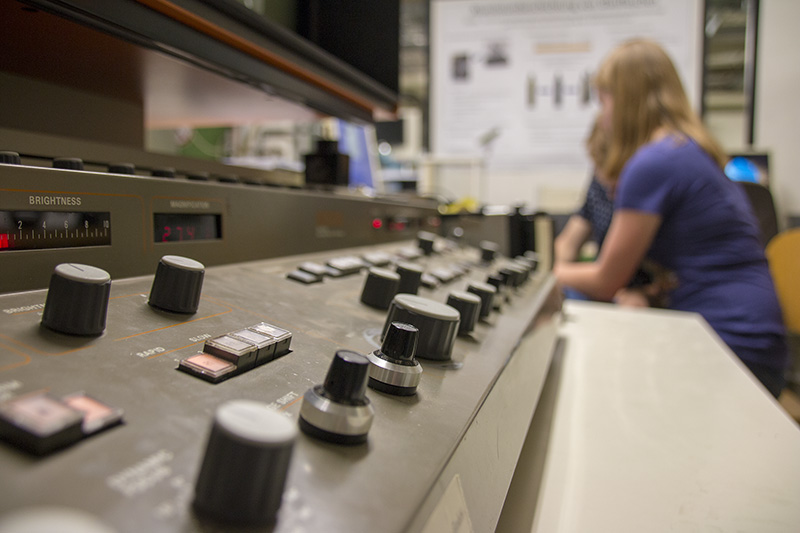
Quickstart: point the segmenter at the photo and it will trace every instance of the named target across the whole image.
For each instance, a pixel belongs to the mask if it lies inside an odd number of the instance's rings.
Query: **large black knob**
[[[413,263],[403,262],[397,264],[396,271],[400,277],[400,282],[397,293],[417,294],[421,283],[421,279],[424,269],[420,266]]]
[[[436,235],[432,233],[428,232],[419,232],[417,235],[418,247],[423,251],[424,255],[431,255],[434,250],[434,246]]]
[[[110,275],[104,270],[87,265],[72,263],[64,263],[56,266],[51,277],[41,324],[48,328],[63,333],[78,335],[99,335],[105,328],[111,284]]]
[[[467,335],[473,331],[479,317],[482,301],[478,295],[464,291],[452,291],[448,297],[447,304],[459,311],[460,317],[460,323],[458,331],[458,335]]]
[[[293,423],[286,417],[262,403],[248,400],[236,400],[224,403],[216,411],[210,433],[203,462],[197,479],[193,507],[197,514],[217,522],[245,526],[264,526],[274,523],[280,505],[297,431]]]
[[[194,260],[181,256],[167,255],[162,257],[159,262],[151,290],[148,303],[154,307],[173,312],[182,313],[195,313],[198,307],[201,294],[204,276],[204,265]]]
[[[381,348],[368,355],[371,364],[369,372],[369,386],[374,389],[391,394],[409,396],[416,393],[422,371],[422,367],[415,358],[418,341],[418,330],[414,325],[398,322],[393,322],[384,336]]]
[[[152,170],[150,174],[154,177],[157,177],[171,179],[175,178],[176,174],[176,170],[171,167],[164,167],[162,168],[157,168]]]
[[[379,309],[386,310],[389,306],[400,285],[400,275],[387,269],[376,267],[370,267],[368,272],[360,299],[362,303]]]
[[[84,165],[82,159],[78,158],[70,158],[63,157],[59,158],[55,158],[53,161],[53,168],[73,170],[84,170]]]
[[[300,410],[299,426],[306,434],[320,439],[342,444],[356,444],[365,442],[374,416],[373,409],[366,395],[367,382],[370,362],[368,358],[353,351],[339,350],[335,354],[323,384],[312,387],[304,395]]]
[[[131,163],[114,163],[109,165],[108,172],[113,174],[134,175],[135,173],[135,165]]]
[[[459,311],[447,305],[432,300],[409,294],[397,294],[393,300],[390,306],[381,337],[385,338],[393,321],[411,324],[419,330],[419,339],[417,349],[417,357],[425,359],[444,361],[450,360],[453,346],[458,330],[460,319]]]
[[[7,151],[0,151],[0,163],[4,164],[17,165],[21,165],[21,159],[19,153],[15,152]]]
[[[496,288],[489,284],[475,281],[477,282],[472,282],[468,285],[467,292],[473,293],[480,297],[481,301],[481,308],[479,316],[480,319],[484,319],[488,317],[492,309],[495,296],[497,292]]]

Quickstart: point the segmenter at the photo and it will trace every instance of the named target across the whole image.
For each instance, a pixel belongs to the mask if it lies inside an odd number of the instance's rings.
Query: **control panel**
[[[4,151],[0,165],[0,477],[0,531],[56,530],[136,532],[230,531],[242,527],[257,531],[436,531],[455,518],[479,531],[494,529],[551,361],[560,304],[553,280],[534,252],[510,258],[495,241],[445,240],[437,209],[423,199],[367,197],[343,190],[321,191],[192,178],[187,170],[142,176],[139,165],[94,162],[89,168],[82,158],[44,158]]]
[[[145,176],[135,164],[120,165],[109,158],[102,164],[95,161],[89,170],[81,158],[24,158],[16,152],[3,152],[0,161],[0,260],[5,272],[14,272],[13,276],[0,276],[0,293],[44,288],[51,271],[58,263],[73,262],[102,268],[116,278],[148,274],[163,255],[187,256],[208,266],[408,239],[421,230],[436,230],[441,222],[435,206],[429,201],[412,198],[373,198],[347,189],[326,191],[271,186],[255,181],[225,181],[220,177],[199,179],[195,162],[163,172],[148,170]],[[93,154],[91,147],[75,143],[80,153]],[[135,157],[140,154],[118,149],[124,153],[111,155]],[[141,154],[145,161],[155,156]]]
[[[168,255],[154,262],[148,275],[121,279],[94,265],[62,263],[36,283],[48,289],[0,295],[0,519],[43,520],[54,512],[59,520],[90,520],[113,531],[221,531],[242,525],[266,531],[420,531],[440,509],[446,488],[459,479],[460,503],[477,530],[496,521],[551,356],[558,306],[551,277],[535,269],[535,259],[494,257],[488,262],[479,248],[463,247],[437,237],[429,253],[414,240],[209,267],[190,257]],[[389,279],[389,287],[369,282],[374,277]],[[488,460],[492,476],[478,473]],[[489,439],[489,451],[473,444]],[[410,293],[396,293],[401,281]]]

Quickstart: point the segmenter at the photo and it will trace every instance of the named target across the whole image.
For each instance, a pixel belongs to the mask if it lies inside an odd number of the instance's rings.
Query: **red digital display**
[[[155,213],[154,218],[154,242],[176,242],[221,239],[221,214],[193,214],[171,213]]]

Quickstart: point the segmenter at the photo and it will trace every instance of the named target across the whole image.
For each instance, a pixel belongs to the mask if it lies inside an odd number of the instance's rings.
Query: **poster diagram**
[[[434,0],[431,5],[431,128],[432,150],[435,154],[485,156],[491,166],[511,169],[542,165],[585,164],[584,138],[599,107],[592,86],[592,77],[601,60],[616,44],[633,37],[646,37],[661,43],[673,58],[693,103],[699,103],[701,76],[701,0],[519,0],[515,1],[469,0]]]

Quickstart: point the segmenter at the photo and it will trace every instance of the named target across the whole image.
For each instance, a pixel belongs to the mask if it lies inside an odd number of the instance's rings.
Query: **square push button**
[[[37,455],[42,455],[74,443],[83,438],[82,425],[84,414],[43,392],[38,392],[12,399],[0,405],[0,437],[25,450]]]
[[[229,336],[249,342],[257,346],[255,366],[259,366],[270,361],[275,357],[277,342],[275,338],[270,335],[247,329],[243,329],[229,334]]]
[[[232,337],[228,335],[224,335],[216,338],[207,340],[203,351],[229,361],[235,364],[238,372],[243,372],[253,368],[256,364],[257,352],[257,346],[246,340]]]
[[[178,369],[191,375],[212,383],[218,383],[235,375],[236,373],[236,366],[231,362],[206,353],[198,353],[180,361]]]
[[[62,402],[76,410],[83,413],[82,430],[83,434],[88,436],[118,424],[122,422],[123,410],[106,404],[83,392],[78,392],[69,395],[62,398]]]
[[[269,335],[275,339],[276,343],[275,357],[278,357],[287,353],[288,353],[292,338],[292,334],[290,332],[269,324],[263,322],[250,327],[249,329],[259,333]]]

